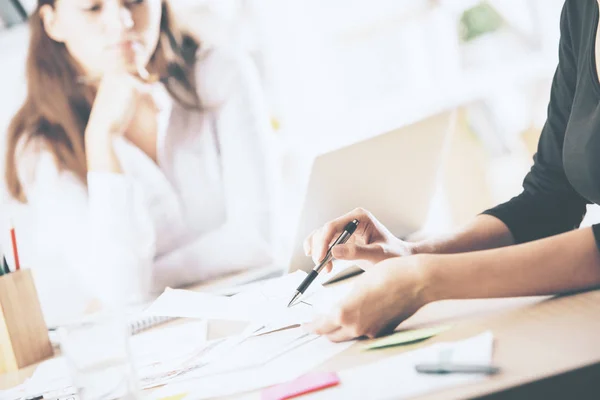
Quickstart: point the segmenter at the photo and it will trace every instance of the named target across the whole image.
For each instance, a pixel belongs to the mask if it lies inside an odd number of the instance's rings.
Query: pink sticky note
[[[294,380],[267,388],[262,391],[262,400],[283,400],[288,399],[308,393],[337,385],[340,381],[338,375],[334,372],[316,372],[306,374]]]

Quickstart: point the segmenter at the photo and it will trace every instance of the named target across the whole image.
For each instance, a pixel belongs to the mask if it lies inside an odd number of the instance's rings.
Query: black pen
[[[331,261],[332,257],[331,253],[334,246],[345,243],[355,231],[359,224],[358,220],[355,219],[347,224],[341,234],[329,248],[323,260],[316,266],[311,271],[298,287],[294,295],[288,305],[289,308],[306,290],[318,275],[325,265]]]

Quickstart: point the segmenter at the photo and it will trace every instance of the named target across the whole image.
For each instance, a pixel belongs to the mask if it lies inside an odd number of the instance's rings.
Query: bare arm
[[[503,248],[459,254],[434,256],[424,262],[425,290],[427,300],[496,297],[507,297],[529,295],[545,295],[584,289],[600,285],[600,254],[591,228],[586,228],[527,243]]]
[[[113,141],[115,137],[123,136],[131,123],[142,98],[150,99],[150,86],[138,78],[127,73],[104,74],[99,85],[85,133],[85,146],[88,171],[121,174],[123,171],[113,148]]]
[[[338,245],[333,248],[333,254],[336,259],[343,260],[364,260],[373,264],[389,258],[419,254],[447,254],[481,250],[502,247],[511,245],[515,242],[509,228],[498,218],[487,215],[481,215],[477,217],[469,224],[455,233],[417,242],[408,242],[400,240],[395,236],[367,210],[358,208],[328,223],[311,233],[304,243],[304,249],[307,255],[312,257],[315,264],[323,258],[327,248],[340,233],[345,225],[354,219],[358,219],[360,223],[358,229],[346,244]]]
[[[114,135],[106,132],[94,131],[94,129],[90,127],[85,134],[85,141],[87,165],[88,171],[95,172],[122,173],[122,169],[114,150],[113,146],[113,142]]]
[[[391,258],[382,262],[359,277],[352,291],[326,315],[320,316],[308,325],[309,329],[334,341],[341,341],[365,335],[372,337],[391,331],[425,304],[440,300],[453,299],[485,298],[556,294],[600,286],[600,256],[592,229],[586,228],[523,244],[494,249],[454,254],[433,255],[429,254]]]
[[[435,254],[442,254],[459,253],[496,248],[513,245],[514,241],[512,234],[504,223],[495,217],[487,215],[481,215],[476,217],[473,221],[463,228],[454,233],[437,237],[412,244],[414,254],[422,254],[426,253]]]

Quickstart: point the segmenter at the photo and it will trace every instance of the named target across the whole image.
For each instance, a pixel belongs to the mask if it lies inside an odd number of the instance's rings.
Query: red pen
[[[18,251],[16,236],[14,225],[11,222],[10,234],[11,232],[11,237],[13,252],[15,263],[15,270],[20,270],[20,265]]]

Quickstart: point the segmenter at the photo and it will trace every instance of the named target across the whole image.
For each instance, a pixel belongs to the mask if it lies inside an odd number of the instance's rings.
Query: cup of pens
[[[0,262],[0,373],[15,371],[41,361],[53,355],[53,349],[49,338],[46,324],[43,316],[32,273],[29,269],[21,268],[18,252],[15,228],[10,228],[13,257],[13,267],[10,268],[4,253]]]

